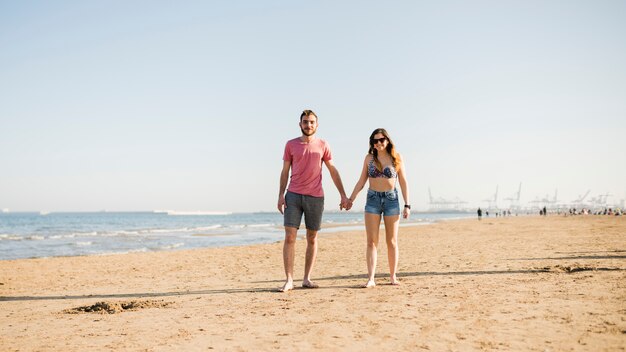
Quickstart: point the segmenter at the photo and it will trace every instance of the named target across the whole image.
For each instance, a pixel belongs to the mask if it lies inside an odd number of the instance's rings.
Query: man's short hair
[[[301,122],[303,117],[307,117],[311,115],[315,116],[316,120],[318,119],[317,115],[311,110],[304,110],[301,115],[300,118],[300,120]]]

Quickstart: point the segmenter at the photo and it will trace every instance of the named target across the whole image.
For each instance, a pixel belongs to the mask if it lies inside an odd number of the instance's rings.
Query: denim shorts
[[[298,230],[304,213],[306,229],[316,231],[321,230],[322,215],[324,208],[324,197],[317,197],[299,194],[288,191],[285,196],[284,225],[286,227],[296,227]]]
[[[384,192],[379,192],[368,189],[367,194],[367,199],[365,207],[365,212],[379,215],[382,214],[386,216],[400,215],[400,209],[398,197],[398,192],[396,188],[392,190]]]

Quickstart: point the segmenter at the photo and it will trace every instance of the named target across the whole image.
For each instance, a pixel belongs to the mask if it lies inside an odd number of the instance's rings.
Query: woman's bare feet
[[[277,291],[282,292],[287,292],[291,290],[293,290],[293,281],[286,281],[282,288]]]
[[[361,287],[366,288],[371,288],[376,286],[376,285],[374,280],[368,280],[368,282],[364,285]]]
[[[319,285],[309,280],[305,281],[303,281],[302,286],[303,288],[307,288],[312,289],[319,288]]]
[[[400,283],[396,276],[392,277],[390,281],[391,281],[390,284],[395,286],[399,286],[400,284]]]

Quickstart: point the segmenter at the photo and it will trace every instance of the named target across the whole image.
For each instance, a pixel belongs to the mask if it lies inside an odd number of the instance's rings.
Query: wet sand
[[[389,286],[385,239],[380,242],[377,287],[370,289],[359,288],[365,281],[365,231],[320,234],[318,258],[313,275],[320,289],[297,289],[288,293],[273,292],[283,283],[282,243],[184,251],[0,261],[0,350],[137,350],[160,351],[183,350],[368,350],[375,349],[417,351],[423,350],[626,351],[626,217],[555,217],[513,217],[448,221],[430,225],[400,228],[400,286]],[[297,241],[296,278],[302,278],[305,241]]]

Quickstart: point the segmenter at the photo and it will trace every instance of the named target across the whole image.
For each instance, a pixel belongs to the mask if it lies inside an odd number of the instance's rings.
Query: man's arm
[[[291,165],[291,161],[284,161],[283,166],[280,177],[280,181],[279,192],[278,202],[277,206],[280,213],[283,214],[285,206],[285,200],[284,196],[287,185]]]
[[[346,208],[348,201],[343,185],[340,175],[337,169],[332,162],[332,160],[325,160],[324,162],[330,173],[332,179],[336,187],[340,194],[341,198],[341,208]]]

